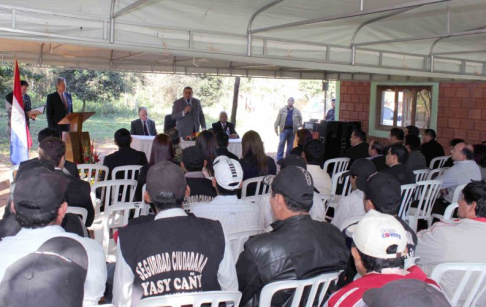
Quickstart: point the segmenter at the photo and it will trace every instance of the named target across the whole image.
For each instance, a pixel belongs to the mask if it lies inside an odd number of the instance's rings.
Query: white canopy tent
[[[61,2],[52,0],[2,0],[0,6],[0,56],[2,61],[11,61],[16,55],[22,63],[92,69],[109,69],[150,72],[335,80],[486,80],[486,0],[256,0],[74,0]]]

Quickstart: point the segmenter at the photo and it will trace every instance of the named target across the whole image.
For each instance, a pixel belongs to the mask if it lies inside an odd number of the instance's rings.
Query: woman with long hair
[[[245,133],[242,139],[242,158],[240,159],[240,163],[243,169],[244,173],[244,180],[251,178],[268,175],[276,175],[276,165],[274,160],[270,157],[266,156],[263,143],[260,136],[257,132],[253,131],[249,131]]]
[[[293,148],[290,153],[291,154],[299,155],[300,156],[302,154],[304,145],[309,141],[312,140],[312,132],[308,129],[298,129],[296,133],[294,140],[294,144]]]
[[[212,131],[205,130],[200,133],[196,140],[195,146],[199,147],[203,151],[205,158],[207,162],[206,168],[207,176],[212,177],[214,174],[213,163],[217,155],[217,140],[215,135]]]
[[[174,156],[174,151],[172,141],[170,136],[166,134],[158,134],[154,139],[152,144],[150,160],[148,164],[146,164],[142,167],[138,176],[138,181],[137,188],[135,194],[135,201],[142,201],[142,189],[146,182],[146,178],[149,170],[152,166],[160,162],[167,161],[173,162]]]

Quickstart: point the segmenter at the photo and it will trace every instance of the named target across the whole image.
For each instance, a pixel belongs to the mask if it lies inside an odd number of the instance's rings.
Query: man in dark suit
[[[108,179],[112,179],[112,172],[115,167],[131,165],[138,165],[142,166],[148,163],[146,156],[144,152],[138,151],[130,147],[132,139],[130,133],[127,129],[122,128],[116,131],[114,135],[114,140],[116,145],[118,146],[119,150],[105,157],[103,164],[109,168],[109,175]]]
[[[206,128],[205,116],[203,112],[202,107],[200,100],[193,98],[193,93],[191,87],[185,87],[183,93],[183,97],[175,101],[174,100],[172,111],[172,119],[176,120],[176,127],[179,132],[181,137],[185,138],[191,135],[195,132],[199,132],[201,126],[204,131]]]
[[[375,166],[377,171],[379,172],[389,167],[386,163],[385,148],[386,147],[377,140],[372,140],[370,143],[368,152],[370,157],[369,159],[373,162]]]
[[[230,138],[234,138],[235,139],[239,137],[236,131],[233,123],[227,121],[228,117],[227,113],[223,110],[220,114],[219,121],[215,123],[212,124],[213,131],[216,135],[220,132],[223,132],[227,134]]]
[[[369,145],[366,142],[366,134],[364,131],[360,130],[354,130],[350,138],[351,147],[346,151],[345,157],[350,158],[350,165],[356,160],[358,159],[365,158],[369,157],[368,150]]]
[[[415,175],[412,170],[408,169],[405,164],[407,163],[408,158],[409,154],[405,146],[398,144],[390,145],[388,151],[386,158],[386,162],[389,167],[381,172],[387,173],[395,177],[399,181],[401,185],[411,184],[416,183]]]
[[[239,159],[236,155],[229,151],[227,147],[228,147],[229,141],[229,137],[226,133],[222,132],[220,132],[216,135],[217,141],[217,146],[218,146],[216,150],[217,156],[226,156],[230,158],[238,161]]]
[[[430,166],[431,161],[436,157],[445,156],[445,152],[441,144],[436,141],[436,132],[432,129],[426,129],[423,134],[423,143],[421,146],[421,150],[426,160],[427,166]]]
[[[46,112],[48,127],[56,129],[62,138],[62,131],[69,131],[69,125],[63,124],[61,125],[57,123],[62,120],[65,116],[73,112],[72,99],[71,94],[66,92],[66,80],[59,76],[56,80],[56,87],[57,91],[48,95],[46,103]]]
[[[27,93],[29,86],[28,82],[24,80],[20,80],[21,86],[21,90],[23,101],[23,105],[28,127],[30,127],[30,119],[36,120],[36,115],[34,114],[30,114],[32,109],[32,105],[30,96]],[[7,132],[10,136],[11,114],[11,110],[13,103],[13,92],[11,92],[5,96],[6,102],[6,109],[8,113],[8,127]]]
[[[131,135],[139,135],[152,136],[156,136],[157,134],[156,126],[154,121],[149,119],[148,116],[148,111],[146,107],[141,107],[138,109],[139,119],[135,120],[131,122],[131,129],[130,131]]]

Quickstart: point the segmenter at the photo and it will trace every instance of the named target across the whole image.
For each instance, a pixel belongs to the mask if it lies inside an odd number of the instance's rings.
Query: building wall
[[[438,140],[446,149],[450,139],[457,138],[461,138],[472,144],[480,143],[486,140],[486,83],[439,83],[439,99],[437,125],[437,130]],[[363,123],[362,127],[367,133],[369,126],[370,102],[370,96],[371,82],[342,81],[340,87],[340,103],[339,112],[340,120],[361,120]]]

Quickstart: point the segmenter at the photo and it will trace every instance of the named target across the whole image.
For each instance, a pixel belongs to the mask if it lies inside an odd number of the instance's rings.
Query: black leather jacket
[[[349,258],[349,251],[346,247],[344,238],[337,227],[329,223],[315,221],[308,215],[299,215],[272,224],[273,232],[262,234],[252,238],[246,242],[244,250],[240,256],[236,266],[240,291],[243,293],[240,306],[258,306],[260,292],[265,285],[275,281],[310,278],[326,272],[331,272],[345,269]],[[272,306],[290,306],[290,302],[293,291],[279,291],[273,296]]]

